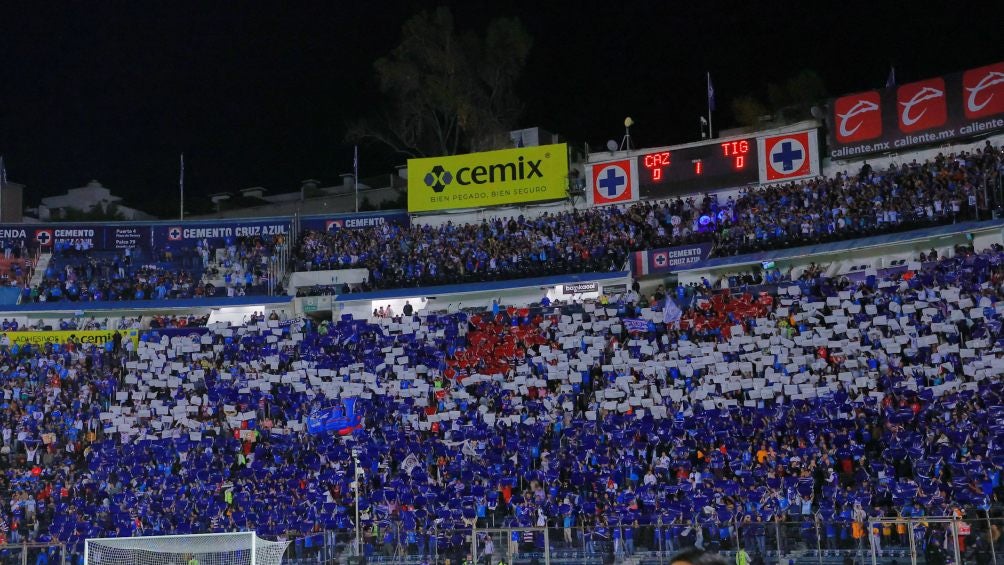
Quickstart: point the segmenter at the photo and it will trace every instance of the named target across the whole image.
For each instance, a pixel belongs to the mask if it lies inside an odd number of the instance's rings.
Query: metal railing
[[[291,565],[327,564],[359,562],[413,564],[457,564],[472,556],[485,563],[487,539],[491,537],[492,564],[597,564],[625,560],[644,565],[669,565],[674,554],[693,546],[721,554],[727,562],[736,562],[737,553],[745,550],[749,564],[780,565],[839,565],[848,562],[877,565],[996,565],[1004,563],[1004,518],[991,518],[985,511],[958,519],[924,518],[891,518],[879,519],[825,518],[817,514],[767,521],[732,519],[721,523],[713,517],[700,523],[677,522],[642,525],[627,524],[553,525],[543,528],[494,527],[491,517],[479,519],[476,528],[423,530],[397,522],[361,531],[362,556],[355,555],[355,530],[327,530],[296,538],[287,551],[284,562]]]
[[[14,543],[0,544],[0,564],[7,565],[69,565],[72,561],[70,556],[67,552],[65,545],[61,543],[34,543],[22,542]]]

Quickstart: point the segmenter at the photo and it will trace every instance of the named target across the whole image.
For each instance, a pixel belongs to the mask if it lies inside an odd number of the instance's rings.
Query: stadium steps
[[[36,266],[31,278],[29,285],[32,288],[38,287],[42,283],[47,268],[52,259],[52,252],[39,253]]]

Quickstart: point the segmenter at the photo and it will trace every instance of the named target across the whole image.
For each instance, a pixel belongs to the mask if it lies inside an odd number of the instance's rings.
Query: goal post
[[[84,549],[84,565],[280,565],[289,541],[274,542],[258,538],[255,532],[225,533],[86,539]]]

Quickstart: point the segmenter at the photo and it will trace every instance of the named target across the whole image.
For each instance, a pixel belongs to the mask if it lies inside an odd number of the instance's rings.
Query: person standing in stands
[[[486,535],[484,543],[483,555],[484,557],[485,565],[493,565],[494,544],[491,535]]]
[[[413,315],[414,309],[410,302],[406,300],[406,302],[404,306],[403,307],[403,313],[405,317],[410,317]]]
[[[735,561],[737,565],[749,565],[749,555],[743,547],[740,547],[736,555]]]

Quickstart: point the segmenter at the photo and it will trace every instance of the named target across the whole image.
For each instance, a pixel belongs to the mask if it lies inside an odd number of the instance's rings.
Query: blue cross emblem
[[[657,253],[654,258],[656,266],[665,266],[667,262],[667,257],[665,253]]]
[[[36,239],[43,245],[47,245],[50,238],[49,232],[44,231],[37,234]]]
[[[171,228],[169,236],[173,239],[180,239],[181,235],[181,231],[177,228]]]
[[[606,168],[605,175],[597,181],[598,186],[605,191],[607,197],[616,197],[622,192],[620,187],[626,184],[626,179],[624,175],[619,174],[619,167],[611,166]]]
[[[773,152],[772,159],[773,163],[781,163],[784,171],[789,171],[793,170],[795,161],[803,159],[803,150],[794,148],[791,140],[785,140],[780,144],[781,150]]]

